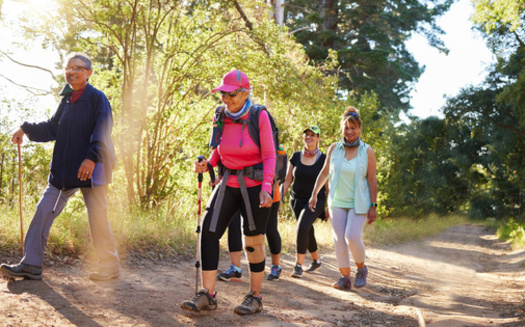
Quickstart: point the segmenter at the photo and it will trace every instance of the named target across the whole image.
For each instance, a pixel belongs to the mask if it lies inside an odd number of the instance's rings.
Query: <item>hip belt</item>
[[[241,193],[247,214],[248,226],[250,231],[254,231],[256,227],[252,212],[251,207],[249,196],[246,185],[244,179],[245,170],[248,168],[252,168],[254,167],[247,167],[241,170],[231,170],[224,166],[219,168],[222,176],[223,176],[221,181],[218,186],[219,187],[217,197],[214,205],[212,217],[209,230],[212,232],[216,232],[216,229],[218,221],[218,217],[223,203],[226,186],[227,181],[230,175],[237,175],[240,187]]]

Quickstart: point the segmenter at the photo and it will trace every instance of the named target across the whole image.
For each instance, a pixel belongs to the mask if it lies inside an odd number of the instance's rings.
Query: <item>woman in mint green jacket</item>
[[[366,223],[371,224],[377,219],[377,192],[376,161],[374,153],[371,147],[360,139],[362,124],[358,109],[349,106],[345,111],[341,120],[342,140],[332,144],[329,148],[326,161],[317,179],[309,204],[311,211],[315,210],[318,193],[327,180],[329,181],[330,191],[328,198],[328,204],[332,225],[336,257],[341,276],[339,280],[332,285],[336,289],[351,289],[350,266],[350,252],[357,266],[357,270],[354,287],[360,288],[365,286],[368,270],[365,264],[365,248],[362,239],[363,230]]]

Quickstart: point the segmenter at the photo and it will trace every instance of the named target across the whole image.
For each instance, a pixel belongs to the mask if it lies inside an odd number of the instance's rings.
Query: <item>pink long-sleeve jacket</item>
[[[263,162],[263,176],[262,189],[272,195],[272,187],[275,171],[276,156],[271,127],[267,111],[261,110],[259,118],[259,123],[261,150],[250,137],[247,124],[243,129],[243,124],[235,123],[225,116],[222,137],[219,146],[213,150],[209,161],[214,168],[220,162],[228,168],[238,170]],[[228,178],[227,186],[239,188],[238,176],[233,175]],[[245,178],[246,187],[253,187],[262,183],[249,178]],[[249,112],[241,118],[248,119]],[[241,141],[242,136],[242,146],[240,145]]]

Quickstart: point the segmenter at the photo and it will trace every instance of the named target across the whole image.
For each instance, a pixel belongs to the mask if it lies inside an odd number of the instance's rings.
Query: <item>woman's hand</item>
[[[317,196],[312,195],[310,199],[309,200],[309,207],[312,212],[316,212],[315,211],[317,200]]]
[[[321,219],[324,221],[328,221],[330,218],[330,214],[328,209],[325,209],[324,212],[324,219]]]
[[[197,173],[204,173],[208,171],[207,164],[207,160],[205,159],[201,161],[197,160],[194,161],[194,172]]]
[[[375,207],[370,207],[367,216],[368,224],[372,224],[377,218],[377,208]]]
[[[93,171],[95,167],[95,162],[89,159],[84,159],[78,171],[77,176],[81,181],[84,181],[91,178],[92,176]]]
[[[209,186],[212,187],[212,188],[220,183],[221,179],[217,178],[214,181],[210,180],[209,182]]]
[[[260,195],[260,207],[271,207],[273,202],[273,200],[271,196],[267,191],[261,190]]]

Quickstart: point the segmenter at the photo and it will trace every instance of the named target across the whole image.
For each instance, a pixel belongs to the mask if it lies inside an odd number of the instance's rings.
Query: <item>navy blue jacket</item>
[[[113,122],[111,107],[107,98],[104,93],[88,84],[80,97],[73,105],[70,101],[70,94],[63,96],[56,112],[49,120],[37,123],[23,122],[22,129],[30,140],[38,142],[55,141],[48,182],[59,189],[65,189],[83,187],[92,187],[109,184],[111,181],[112,171],[116,163],[116,156],[111,137],[111,133]],[[92,178],[82,181],[77,177],[79,168],[84,159],[90,159],[96,163]]]

